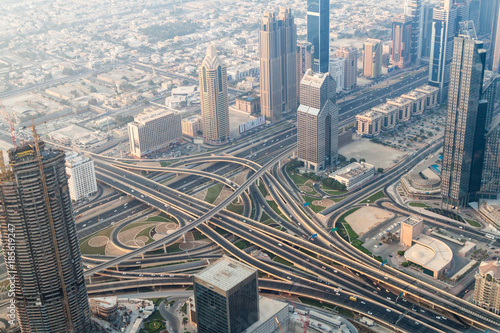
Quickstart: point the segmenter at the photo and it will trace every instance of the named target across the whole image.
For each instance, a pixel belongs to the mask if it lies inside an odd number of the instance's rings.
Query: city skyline
[[[0,257],[0,318],[6,333],[51,332],[231,332],[356,331],[361,323],[364,331],[447,332],[497,331],[500,326],[500,288],[495,288],[500,245],[500,128],[497,63],[500,5],[492,0],[348,0],[268,1],[128,0],[97,3],[86,0],[64,3],[3,1],[4,25],[0,32],[0,222],[3,251]]]

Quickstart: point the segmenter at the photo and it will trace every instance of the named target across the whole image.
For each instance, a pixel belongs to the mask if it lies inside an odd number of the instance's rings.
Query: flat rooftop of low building
[[[398,107],[393,105],[385,104],[386,103],[382,104],[381,104],[372,108],[373,111],[384,113],[389,113],[396,112],[398,109]]]
[[[421,235],[414,239],[415,244],[407,250],[406,250],[404,255],[407,260],[433,271],[439,271],[448,266],[453,258],[453,254],[448,245],[438,239],[421,234]]]
[[[374,167],[373,165],[366,163],[362,163],[354,162],[339,170],[332,174],[332,176],[340,176],[347,179],[350,179]]]
[[[226,256],[224,256],[202,271],[194,275],[197,278],[207,282],[216,287],[222,290],[227,291],[233,288],[239,283],[250,276],[255,274],[257,270],[236,260]]]
[[[404,98],[417,99],[424,98],[428,95],[427,94],[417,90],[414,90],[410,92],[402,95],[400,96]]]
[[[401,97],[398,97],[394,98],[389,100],[388,99],[386,103],[395,105],[400,106],[406,105],[412,103],[412,101]]]
[[[313,71],[309,68],[305,73],[300,83],[300,85],[309,85],[315,87],[321,87],[321,86],[326,78],[327,77],[326,73],[317,73]]]
[[[424,85],[414,89],[421,92],[430,93],[436,92],[439,91],[439,88],[432,86],[428,85]]]
[[[249,333],[253,332],[284,308],[289,306],[284,302],[267,298],[260,296],[259,299],[259,320],[246,329],[243,333]],[[285,323],[280,323],[281,326]]]
[[[496,279],[500,279],[500,262],[497,260],[492,260],[490,261],[485,261],[480,264],[479,268],[479,272],[482,274],[489,274]]]
[[[89,300],[95,304],[96,304],[102,308],[111,308],[117,305],[117,297],[115,296],[111,296],[109,297],[100,297],[90,298]]]
[[[77,140],[88,135],[92,134],[93,132],[83,127],[74,124],[49,133],[50,138],[51,137],[62,137],[67,138],[71,140]]]
[[[357,114],[356,118],[361,118],[374,119],[381,118],[383,115],[381,113],[374,111],[370,110],[366,112],[358,115]]]

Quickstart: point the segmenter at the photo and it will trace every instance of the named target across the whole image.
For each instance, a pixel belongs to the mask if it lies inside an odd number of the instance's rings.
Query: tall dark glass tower
[[[329,24],[330,0],[307,0],[307,40],[314,45],[314,61],[313,70],[316,72],[327,73],[329,70]]]
[[[194,276],[194,291],[197,319],[198,333],[239,333],[244,331],[259,319],[258,282],[258,271],[231,258],[225,256]]]
[[[73,212],[65,168],[65,153],[61,150],[44,149],[43,141],[37,144],[31,142],[8,151],[11,171],[1,163],[2,171],[0,179],[0,224],[6,265],[9,275],[14,277],[10,284],[15,284],[14,295],[18,322],[23,333],[34,332],[55,332],[90,333],[94,331],[91,321],[89,303],[84,278],[80,251],[73,216]]]
[[[445,129],[443,155],[441,192],[444,208],[451,208],[464,207],[474,198],[475,192],[479,191],[484,154],[485,126],[487,110],[487,101],[481,99],[486,54],[482,42],[457,36],[454,41],[453,60],[451,65],[447,120]]]

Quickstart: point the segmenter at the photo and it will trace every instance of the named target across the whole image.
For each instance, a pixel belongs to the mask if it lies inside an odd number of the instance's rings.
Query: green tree
[[[405,262],[402,263],[403,268],[404,267],[406,267],[410,264],[409,263],[405,261]]]
[[[384,169],[379,167],[378,169],[377,167],[377,172],[379,173],[383,173],[384,171]]]
[[[346,157],[340,154],[338,156],[338,161],[341,163],[347,162],[345,161],[347,160]]]
[[[357,162],[356,158],[353,157],[350,159],[350,163],[352,163]]]
[[[363,158],[362,157],[359,161],[360,163],[363,162],[363,163],[367,161]]]

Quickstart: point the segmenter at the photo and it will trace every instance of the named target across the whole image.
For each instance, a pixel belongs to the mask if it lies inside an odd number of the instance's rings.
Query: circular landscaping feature
[[[136,243],[140,243],[145,244],[149,239],[149,237],[145,236],[140,236],[135,239]]]
[[[186,242],[188,243],[183,243],[179,244],[179,248],[184,251],[193,250],[191,249],[195,248],[195,244],[190,242]]]
[[[312,188],[308,186],[303,185],[299,187],[299,190],[306,192],[313,192],[313,189]]]
[[[88,245],[92,247],[100,247],[104,246],[109,242],[109,238],[105,236],[97,236],[92,238],[88,241]]]
[[[329,207],[335,203],[333,200],[325,199],[321,200],[314,200],[312,203],[313,205],[318,206],[325,207]]]

